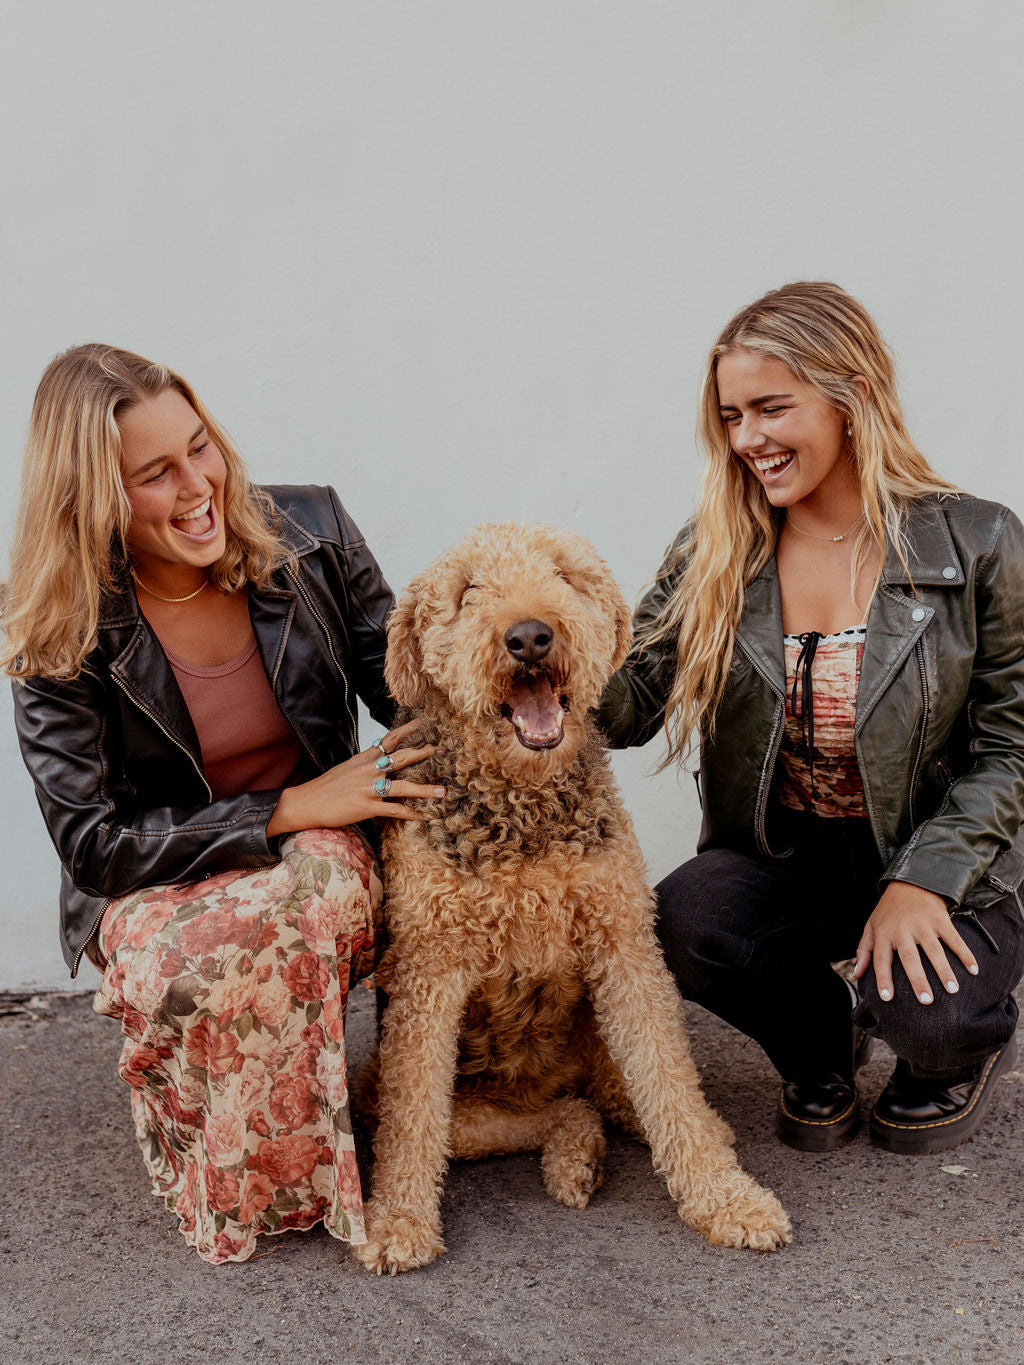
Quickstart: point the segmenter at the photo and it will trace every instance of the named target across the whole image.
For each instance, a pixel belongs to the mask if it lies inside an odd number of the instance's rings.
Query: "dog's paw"
[[[603,1177],[603,1161],[606,1146],[603,1132],[599,1130],[574,1135],[568,1142],[564,1133],[556,1133],[545,1146],[542,1157],[542,1170],[545,1187],[552,1198],[569,1208],[584,1209],[588,1204],[593,1193],[600,1187]]]
[[[758,1185],[751,1179],[745,1188],[733,1193],[728,1200],[698,1220],[686,1218],[713,1245],[727,1247],[745,1247],[760,1251],[772,1251],[792,1241],[793,1231],[789,1218],[772,1192]]]
[[[372,1219],[367,1230],[367,1242],[352,1247],[353,1256],[368,1270],[379,1275],[388,1274],[393,1276],[400,1272],[420,1268],[429,1264],[446,1250],[437,1227],[408,1216],[401,1215],[388,1219],[379,1216]]]

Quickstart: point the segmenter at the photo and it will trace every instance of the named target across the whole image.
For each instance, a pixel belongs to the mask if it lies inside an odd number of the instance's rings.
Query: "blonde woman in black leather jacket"
[[[702,508],[676,541],[636,615],[636,652],[609,686],[600,713],[612,745],[643,743],[666,728],[671,761],[699,743],[703,822],[698,854],[659,886],[662,943],[682,990],[760,1042],[782,1076],[776,1127],[783,1140],[801,1149],[829,1150],[850,1138],[860,1119],[854,1076],[872,1034],[887,1040],[900,1060],[872,1115],[871,1137],[892,1151],[933,1152],[970,1136],[982,1122],[997,1078],[1012,1065],[1017,1008],[1011,995],[1024,970],[1021,883],[1024,867],[1024,527],[1009,509],[968,496],[932,471],[903,428],[889,353],[866,310],[836,285],[806,283],[775,290],[734,317],[712,350],[704,382],[699,426],[708,461]],[[856,996],[829,963],[856,958]]]
[[[307,1228],[320,1221],[343,1240],[362,1240],[362,1208],[348,1110],[343,1021],[349,984],[374,969],[383,899],[375,858],[357,822],[377,817],[420,818],[408,801],[437,793],[394,774],[429,753],[405,728],[387,732],[393,709],[384,684],[385,620],[393,599],[366,544],[331,489],[254,489],[225,433],[182,377],[123,350],[92,344],[59,355],[43,375],[33,411],[12,574],[4,596],[5,670],[12,676],[19,741],[62,867],[62,947],[73,973],[86,952],[104,973],[95,1008],[120,1019],[125,1038],[119,1072],[130,1085],[136,1128],[155,1191],[178,1216],[187,1240],[209,1261],[245,1260],[260,1233]],[[357,752],[355,697],[361,696],[384,732],[370,749]]]

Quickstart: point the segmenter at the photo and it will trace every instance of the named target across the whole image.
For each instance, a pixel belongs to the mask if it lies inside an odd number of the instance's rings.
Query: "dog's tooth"
[[[557,715],[554,729],[556,733],[563,728],[564,713],[560,710]]]
[[[518,728],[525,734],[526,732],[526,727],[525,722],[521,716],[514,716],[514,725]]]

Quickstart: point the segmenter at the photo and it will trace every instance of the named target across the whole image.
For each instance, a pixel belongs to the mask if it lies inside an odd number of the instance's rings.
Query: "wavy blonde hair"
[[[209,570],[211,581],[224,592],[236,590],[248,581],[263,586],[276,566],[287,560],[270,498],[250,484],[243,461],[226,434],[181,375],[130,352],[98,343],[71,348],[51,361],[39,383],[31,415],[9,579],[3,587],[2,610],[5,641],[0,657],[0,667],[13,678],[77,676],[96,641],[102,593],[115,591],[126,566],[125,546],[131,511],[122,480],[119,414],[140,402],[173,388],[190,404],[223,454],[227,472],[224,489],[225,553]]]
[[[719,408],[717,369],[721,358],[739,347],[779,360],[843,414],[848,431],[844,438],[859,475],[864,523],[854,545],[851,583],[856,584],[865,566],[879,548],[891,545],[907,569],[904,523],[908,502],[930,493],[962,491],[935,473],[907,433],[897,394],[893,358],[874,321],[861,304],[833,282],[797,282],[772,291],[734,316],[710,350],[701,389],[697,434],[707,462],[697,516],[670,553],[658,576],[683,571],[661,614],[639,635],[636,651],[677,636],[677,668],[664,719],[670,747],[661,767],[686,762],[694,743],[712,738],[743,607],[745,589],[773,555],[782,518],[770,503],[759,480],[735,454]]]

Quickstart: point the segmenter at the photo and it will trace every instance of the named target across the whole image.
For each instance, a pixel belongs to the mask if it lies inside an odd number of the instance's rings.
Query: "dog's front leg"
[[[372,1197],[367,1206],[367,1242],[352,1249],[363,1265],[379,1274],[423,1267],[444,1252],[439,1213],[440,1188],[447,1159],[459,1029],[470,986],[468,972],[400,958],[384,1019],[380,1048],[379,1123],[374,1145],[375,1161]]]
[[[792,1239],[791,1225],[777,1198],[740,1169],[723,1124],[704,1099],[689,1049],[678,992],[658,949],[652,932],[642,927],[623,943],[602,942],[589,982],[598,1024],[610,1053],[622,1073],[631,1100],[651,1146],[655,1167],[663,1174],[683,1220],[714,1244],[771,1250]]]

